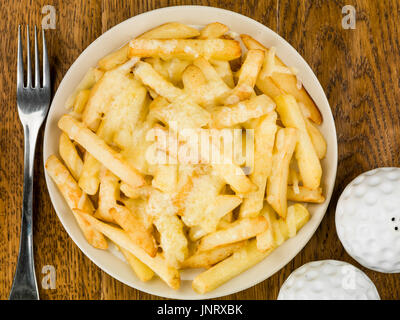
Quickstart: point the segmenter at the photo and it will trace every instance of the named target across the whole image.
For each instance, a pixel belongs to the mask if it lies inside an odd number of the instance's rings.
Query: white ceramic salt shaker
[[[308,263],[297,269],[287,278],[281,288],[278,296],[278,300],[381,300],[375,286],[365,273],[348,263],[334,260],[323,260]]]
[[[400,272],[400,168],[380,168],[362,174],[352,181],[345,189],[339,199],[336,210],[336,227],[339,238],[348,254],[365,267],[377,271],[387,273],[396,273]]]

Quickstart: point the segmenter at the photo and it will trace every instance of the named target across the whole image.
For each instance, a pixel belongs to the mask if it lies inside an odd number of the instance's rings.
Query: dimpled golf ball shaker
[[[325,260],[321,261],[316,261],[308,263],[297,269],[287,278],[281,288],[278,296],[278,300],[379,300],[380,298],[375,286],[365,273],[348,263],[334,260]]]
[[[339,238],[348,254],[365,267],[377,271],[387,273],[396,273],[400,272],[400,168],[380,168],[362,174],[352,181],[344,190],[338,202],[336,212],[336,227]]]

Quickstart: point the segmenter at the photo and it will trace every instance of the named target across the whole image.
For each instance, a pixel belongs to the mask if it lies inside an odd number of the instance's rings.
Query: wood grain
[[[244,14],[262,23],[280,34],[299,51],[314,71],[325,90],[335,118],[338,136],[340,158],[335,192],[326,216],[317,232],[304,249],[287,266],[264,282],[247,290],[223,298],[228,299],[275,299],[283,282],[294,269],[309,261],[325,259],[339,259],[359,265],[347,255],[336,235],[334,217],[336,202],[345,185],[362,172],[380,166],[399,166],[400,137],[398,76],[396,67],[400,65],[399,27],[397,23],[400,9],[397,1],[333,0],[273,0],[257,1],[199,0],[195,1],[175,0],[107,1],[82,1],[76,0],[8,2],[1,0],[4,17],[0,24],[0,66],[1,70],[0,93],[2,115],[0,125],[0,299],[6,299],[10,290],[18,253],[23,161],[23,136],[16,109],[15,83],[16,79],[16,37],[18,24],[40,25],[42,6],[48,4],[55,6],[57,13],[57,28],[46,32],[51,61],[54,92],[71,64],[86,47],[103,32],[130,17],[153,9],[175,5],[206,5],[224,8]],[[35,263],[39,286],[43,275],[41,271],[44,265],[53,265],[57,270],[56,290],[40,290],[41,299],[159,299],[154,296],[146,294],[126,286],[104,273],[81,252],[65,232],[52,207],[44,180],[41,134],[36,153],[34,203],[35,207],[34,226]],[[400,276],[378,273],[362,268],[375,283],[382,299],[400,299]],[[357,13],[357,30],[344,30],[341,26],[341,9],[346,3],[355,6]]]

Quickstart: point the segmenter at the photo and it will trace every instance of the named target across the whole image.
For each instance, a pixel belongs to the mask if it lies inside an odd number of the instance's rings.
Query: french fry
[[[180,288],[180,277],[177,269],[168,265],[164,258],[159,253],[154,257],[149,256],[144,250],[131,241],[130,237],[121,229],[109,225],[100,221],[81,210],[75,210],[75,212],[88,222],[93,227],[102,233],[122,248],[128,251],[145,264],[151,269],[164,281],[172,288],[176,290]]]
[[[235,252],[231,256],[220,262],[206,271],[198,275],[192,282],[192,287],[198,294],[204,294],[213,290],[225,283],[239,274],[245,271],[261,261],[269,255],[275,248],[275,246],[265,251],[260,251],[257,247],[257,240],[254,239],[242,248]],[[300,205],[295,207],[295,218],[297,231],[300,230],[309,219],[311,214],[302,206]]]
[[[269,77],[262,79],[259,77],[256,84],[258,88],[266,94],[274,98],[278,95],[285,94],[291,94],[300,102],[304,104],[308,111],[310,119],[317,124],[322,124],[322,117],[320,112],[314,102],[303,87],[299,88],[296,76],[292,74],[284,74],[276,72]],[[248,50],[257,49],[265,51],[265,59],[269,58],[268,57],[269,50],[257,41],[248,35],[241,34],[241,38],[243,42]],[[275,55],[273,63],[277,66],[281,67],[285,67],[284,63]]]
[[[308,118],[305,118],[305,122],[307,130],[308,133],[310,137],[315,150],[319,159],[323,159],[325,157],[327,150],[327,144],[323,136],[316,126],[313,124],[311,122]]]
[[[302,113],[294,97],[289,95],[284,95],[276,97],[277,109],[283,124],[287,127],[297,128],[298,142],[296,146],[295,155],[297,160],[300,173],[304,186],[313,189],[319,188],[322,174],[322,170],[320,162],[308,133]]]
[[[295,193],[292,188],[288,188],[287,198],[291,201],[301,202],[316,203],[322,203],[326,200],[322,194],[322,190],[321,188],[315,189],[309,189],[305,187],[301,186],[299,186],[299,192]]]
[[[101,170],[102,164],[95,158],[90,154],[86,151],[84,158],[83,166],[81,172],[78,183],[81,189],[91,196],[97,193],[100,182],[100,178],[99,175]]]
[[[215,69],[218,74],[229,87],[232,88],[235,86],[234,81],[233,74],[231,69],[230,64],[228,61],[216,60],[210,60],[210,62]]]
[[[168,75],[168,79],[175,85],[180,85],[182,80],[182,75],[184,71],[188,66],[191,62],[188,60],[183,60],[175,58],[169,60],[164,62],[164,67]]]
[[[141,281],[146,282],[152,279],[154,275],[154,273],[148,266],[143,263],[127,250],[123,248],[119,247],[119,249],[123,254],[129,264],[134,271],[135,273]]]
[[[237,242],[251,238],[255,236],[260,233],[264,232],[268,227],[267,220],[263,217],[258,217],[254,218],[248,218],[240,220],[232,224],[230,228],[218,231],[207,235],[201,239],[198,249],[199,251],[203,251],[210,250],[214,248],[219,246]]]
[[[82,115],[82,120],[91,130],[96,131],[100,124],[102,115],[103,114],[107,113],[112,102],[115,98],[130,87],[134,86],[134,80],[132,76],[129,72],[132,67],[139,61],[139,58],[133,58],[117,68],[111,70],[104,73],[103,77],[95,84],[91,90],[87,103]]]
[[[145,227],[140,220],[136,217],[135,213],[123,206],[117,205],[110,209],[110,213],[114,221],[118,223],[135,244],[144,250],[148,254],[152,257],[156,256],[157,250],[154,238],[151,234]]]
[[[197,93],[202,86],[206,85],[207,82],[205,77],[201,70],[201,69],[194,65],[189,65],[184,71],[182,75],[182,80],[185,90],[192,93]]]
[[[211,120],[211,116],[208,111],[202,108],[198,105],[188,100],[185,101],[179,101],[173,102],[164,107],[156,107],[152,108],[151,112],[151,116],[155,118],[172,127],[174,123],[178,129],[193,128],[200,128],[208,124]]]
[[[67,133],[70,138],[76,141],[81,145],[100,162],[114,174],[134,188],[139,187],[144,184],[144,178],[131,166],[115,151],[111,148],[101,139],[83,124],[83,123],[76,120],[72,117],[68,115],[64,115],[58,122],[60,129]]]
[[[78,180],[81,174],[82,169],[83,165],[83,162],[78,153],[74,145],[65,133],[62,133],[59,140],[59,152],[62,159],[68,168],[74,178],[74,179]]]
[[[193,65],[197,66],[201,70],[209,84],[209,89],[211,89],[213,94],[216,98],[222,97],[232,90],[229,87],[220,76],[215,69],[208,60],[203,57],[200,57],[193,61]]]
[[[183,231],[183,224],[181,220],[175,215],[167,215],[163,214],[154,219],[154,224],[160,234],[161,239],[160,240],[164,255],[167,261],[170,265],[178,267],[180,263],[184,261],[188,255],[188,245],[187,240]]]
[[[103,71],[93,67],[88,70],[88,71],[75,89],[69,97],[68,97],[65,105],[66,109],[71,109],[74,105],[76,98],[80,91],[88,89],[91,89],[99,80],[103,75]]]
[[[230,30],[229,29],[226,25],[218,22],[214,22],[207,25],[200,31],[200,36],[197,38],[202,39],[214,39],[219,38]]]
[[[280,216],[284,218],[286,216],[287,206],[287,185],[289,170],[289,166],[297,141],[297,130],[292,128],[286,128],[282,129],[279,129],[277,133],[273,158],[271,174],[268,180],[267,189],[267,201]]]
[[[264,252],[259,251],[256,246],[256,241],[252,240],[245,246],[240,249],[224,260],[220,262],[206,271],[198,275],[192,282],[192,287],[198,294],[204,294],[213,290],[256,264],[261,261],[273,251],[271,250]]]
[[[180,39],[193,38],[199,36],[200,32],[194,28],[181,23],[175,22],[169,22],[171,23],[166,23],[152,29],[144,33],[137,38],[140,39]]]
[[[182,95],[183,91],[173,85],[156,72],[150,64],[142,61],[136,64],[134,71],[135,75],[147,86],[148,86],[154,90],[160,95],[166,98],[170,102],[175,100]]]
[[[99,68],[105,71],[108,71],[128,61],[129,45],[129,43],[123,46],[115,51],[107,55],[98,61],[98,64]]]
[[[208,109],[221,101],[224,96],[228,94],[231,89],[225,82],[222,75],[221,77],[216,68],[208,61],[203,57],[199,57],[184,72],[182,78],[185,90],[195,102]],[[217,60],[221,63],[227,63],[229,66],[229,62]]]
[[[170,164],[172,165],[158,165],[155,172],[154,177],[152,181],[152,186],[166,193],[172,193],[176,191],[177,185],[177,178],[178,170],[177,165],[174,165]]]
[[[172,22],[161,25],[144,33],[137,38],[140,39],[167,39],[190,38],[195,37],[199,35],[199,31],[196,29],[177,22]],[[119,65],[125,63],[128,59],[129,47],[129,43],[109,54],[100,60],[98,62],[99,67],[104,70],[107,71],[114,68]]]
[[[277,131],[277,126],[276,124],[277,116],[276,112],[272,112],[259,120],[254,130],[255,147],[254,164],[254,169],[250,176],[250,180],[259,188],[257,190],[246,195],[240,208],[239,216],[242,218],[257,216],[263,207],[267,179],[270,175],[272,166],[272,157],[276,131]]]
[[[300,193],[299,192],[299,188],[300,178],[298,172],[293,168],[291,166],[289,170],[288,185],[291,187],[287,189],[290,189],[296,194]]]
[[[288,229],[288,237],[291,238],[295,236],[297,232],[296,225],[296,212],[295,214],[296,209],[296,205],[293,205],[288,207],[287,214],[285,221]]]
[[[260,117],[274,110],[275,104],[269,97],[263,94],[255,97],[248,100],[243,101],[233,105],[218,108],[212,115],[212,123],[215,128],[222,128],[234,126],[236,124],[242,123],[248,121],[249,119],[256,118]]]
[[[68,205],[71,209],[77,208],[81,208],[88,212],[93,212],[93,206],[89,198],[87,198],[71,175],[61,162],[53,155],[48,158],[45,166],[48,173],[55,183],[66,201]],[[78,215],[74,214],[78,224],[88,242],[97,249],[107,249],[108,245],[106,240],[101,233],[100,233],[92,227],[83,219]]]
[[[261,233],[256,236],[257,246],[257,248],[261,251],[266,251],[272,249],[276,247],[274,236],[273,226],[272,222],[271,215],[275,216],[275,213],[271,206],[266,203],[263,208],[260,215],[264,216],[267,221],[267,222],[270,227],[265,230],[265,231]]]
[[[110,209],[116,206],[119,198],[119,179],[107,169],[103,169],[101,173],[101,179],[99,193],[98,208],[96,212],[96,216],[103,220],[107,222],[114,222],[113,217],[110,212]]]
[[[184,226],[182,221],[176,216],[177,208],[174,206],[172,196],[154,189],[153,188],[146,205],[146,211],[148,215],[153,217],[153,222],[160,235],[160,241],[163,252],[166,259],[170,265],[178,267],[181,262],[185,260],[188,254],[188,243],[183,228]]]
[[[78,113],[82,113],[85,107],[87,102],[90,95],[90,91],[89,89],[80,90],[76,97],[73,108],[74,112]]]
[[[129,45],[129,57],[160,57],[165,60],[173,58],[187,59],[191,59],[193,60],[200,56],[203,56],[208,59],[226,60],[227,61],[238,58],[241,54],[241,50],[239,42],[234,40],[216,39],[199,40],[195,39],[185,39],[163,40],[133,39]]]
[[[218,247],[208,251],[199,251],[195,253],[187,259],[181,264],[181,269],[188,268],[209,268],[213,265],[225,259],[230,256],[235,252],[242,248],[246,243],[246,241],[242,241],[240,242],[234,243]]]
[[[152,232],[154,228],[153,227],[153,217],[148,214],[147,213],[146,209],[147,203],[147,199],[145,200],[141,198],[136,199],[132,199],[128,198],[130,199],[122,199],[123,204],[132,212],[134,212],[139,219],[140,219],[146,230],[150,232]]]
[[[236,86],[225,100],[225,104],[229,105],[238,103],[240,101],[250,98],[250,97],[254,91],[254,87],[263,62],[264,56],[264,50],[253,49],[248,51],[247,56],[240,70],[240,75]]]

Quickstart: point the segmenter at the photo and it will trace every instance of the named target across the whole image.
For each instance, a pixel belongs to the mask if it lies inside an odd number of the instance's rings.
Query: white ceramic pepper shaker
[[[380,168],[362,174],[352,181],[345,189],[339,199],[336,210],[336,227],[339,238],[348,254],[365,267],[377,271],[387,273],[400,273],[400,168]]]
[[[381,300],[375,286],[365,273],[348,263],[334,260],[323,260],[308,263],[297,269],[287,278],[281,288],[278,296],[278,300]]]

